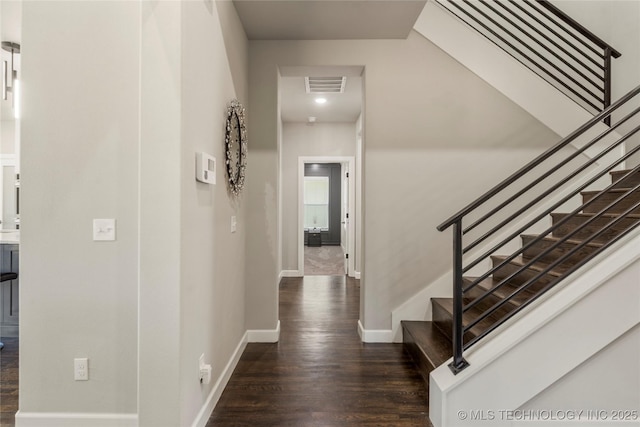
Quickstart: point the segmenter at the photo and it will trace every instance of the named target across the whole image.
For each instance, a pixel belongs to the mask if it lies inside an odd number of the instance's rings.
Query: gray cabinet
[[[10,281],[0,282],[0,323],[1,335],[4,337],[17,337],[19,328],[19,278]],[[19,244],[0,244],[0,272],[14,272],[19,274]]]

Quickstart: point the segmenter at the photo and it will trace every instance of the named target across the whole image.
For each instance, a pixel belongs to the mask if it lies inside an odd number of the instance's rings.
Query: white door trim
[[[346,164],[348,173],[350,178],[355,177],[355,156],[300,156],[298,159],[298,225],[297,229],[298,243],[298,271],[304,276],[304,232],[302,231],[304,228],[304,165],[307,163],[339,163]],[[355,227],[359,225],[356,220],[358,216],[355,211],[356,188],[355,183],[355,179],[349,179],[349,204],[348,209],[350,222],[349,225],[347,239],[347,246],[349,255],[348,264],[349,275],[353,276],[355,269],[355,258],[354,254],[355,240]]]

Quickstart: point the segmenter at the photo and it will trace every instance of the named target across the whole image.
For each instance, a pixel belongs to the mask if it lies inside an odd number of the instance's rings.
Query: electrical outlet
[[[199,361],[199,380],[201,384],[209,384],[211,380],[212,368],[213,367],[209,364],[205,364],[204,353],[200,356]]]
[[[203,367],[205,364],[205,356],[203,352],[199,358],[198,373],[201,384],[203,382],[202,371]]]
[[[88,358],[74,358],[74,380],[79,381],[86,381],[89,379],[88,362]]]

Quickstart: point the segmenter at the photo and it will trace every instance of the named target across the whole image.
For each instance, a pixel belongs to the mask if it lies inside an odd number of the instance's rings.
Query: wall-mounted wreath
[[[247,154],[247,135],[245,123],[245,111],[243,105],[235,99],[229,104],[226,124],[225,147],[226,166],[229,188],[233,195],[239,195],[244,185]]]

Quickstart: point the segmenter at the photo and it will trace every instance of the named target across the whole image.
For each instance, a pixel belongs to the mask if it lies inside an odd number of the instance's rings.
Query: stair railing
[[[437,227],[440,232],[453,226],[453,362],[448,366],[456,374],[469,365],[462,355],[469,348],[526,307],[562,280],[640,224],[640,201],[620,214],[610,215],[611,209],[635,191],[640,191],[640,184],[625,188],[618,197],[601,208],[594,207],[610,189],[620,188],[620,182],[640,171],[640,165],[633,168],[615,183],[611,184],[584,202],[576,202],[575,197],[595,184],[599,184],[606,175],[625,166],[626,161],[640,154],[640,85],[573,132]],[[475,297],[469,293],[484,280],[546,237],[553,237],[554,242],[499,282],[494,280],[490,288]],[[494,265],[479,276],[471,279],[464,277],[465,273],[482,268],[498,250],[506,251],[510,243],[525,231],[536,230],[537,237]],[[525,281],[511,291],[508,296],[489,306],[476,318],[469,320],[470,310],[502,288],[512,279],[521,274]],[[525,270],[568,241],[580,241],[572,250],[564,253],[530,279],[524,274]],[[555,232],[585,210],[596,210],[589,219],[561,237],[553,236]],[[539,286],[534,296],[506,314],[498,310],[524,292],[531,292],[537,281]],[[564,218],[550,226],[545,225],[549,215],[557,209],[577,205]],[[596,241],[600,247],[574,264],[565,262],[588,245],[593,245]],[[618,117],[613,125],[595,136],[597,124],[606,119],[611,119],[614,111]],[[538,282],[554,269],[562,265],[562,274],[550,281]],[[466,334],[481,323],[491,325],[478,334]],[[589,232],[588,225],[606,221],[596,232]],[[572,143],[586,141],[583,145],[574,151]],[[466,314],[466,325],[462,320]],[[465,244],[465,237],[471,241]]]
[[[611,104],[611,59],[622,56],[619,52],[546,0],[436,0],[444,7],[464,22],[505,51],[587,110],[595,114],[601,112]]]

